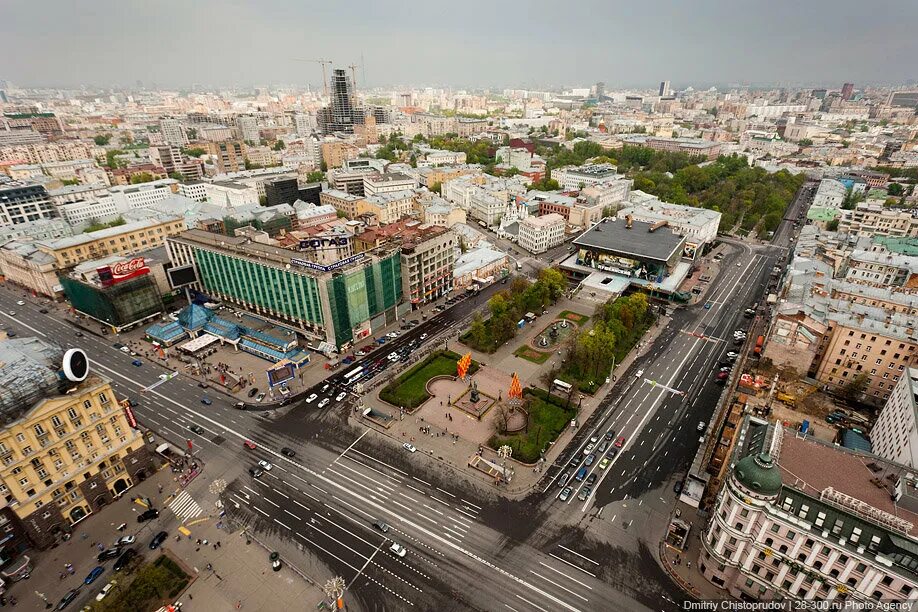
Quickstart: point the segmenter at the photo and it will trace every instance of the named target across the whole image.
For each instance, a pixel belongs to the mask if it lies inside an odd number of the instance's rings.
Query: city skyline
[[[711,1],[686,8],[655,3],[626,7],[594,2],[575,11],[557,12],[551,3],[501,5],[467,4],[447,21],[438,7],[412,5],[410,13],[367,5],[357,10],[328,4],[303,6],[286,2],[236,6],[232,12],[208,0],[188,6],[169,1],[152,5],[103,1],[90,7],[60,6],[53,20],[35,3],[12,2],[0,27],[0,35],[19,53],[0,76],[22,87],[134,87],[137,81],[166,88],[272,86],[280,84],[322,85],[321,66],[308,60],[331,59],[337,67],[363,63],[357,84],[364,88],[426,84],[460,87],[527,87],[576,86],[604,80],[608,87],[656,87],[661,80],[671,80],[674,87],[721,85],[768,85],[901,84],[915,81],[911,59],[918,54],[918,43],[908,26],[918,18],[918,5],[886,1],[884,10],[854,2],[812,2],[804,8],[781,2],[755,18],[755,29],[749,30],[750,8]],[[671,32],[668,23],[680,25]]]

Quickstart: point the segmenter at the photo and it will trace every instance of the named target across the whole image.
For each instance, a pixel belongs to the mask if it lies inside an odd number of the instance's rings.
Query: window
[[[42,436],[46,434],[47,432],[40,423],[36,424],[33,428],[37,436]]]
[[[17,442],[21,442],[19,443],[25,442],[26,439],[23,433],[18,433],[16,436],[16,437]]]
[[[747,518],[749,514],[748,509],[742,509],[740,514],[742,518]]]
[[[20,478],[18,482],[19,482],[20,486],[24,486],[28,485],[29,481],[27,477],[23,477],[21,478]]]
[[[51,418],[52,425],[56,428],[61,426],[62,422],[60,418],[56,415]]]
[[[892,582],[892,577],[888,576],[884,576],[884,577],[881,582],[884,586],[888,587],[891,586]]]
[[[771,528],[771,532],[775,533],[779,533],[780,529],[780,526],[776,523],[774,523]]]

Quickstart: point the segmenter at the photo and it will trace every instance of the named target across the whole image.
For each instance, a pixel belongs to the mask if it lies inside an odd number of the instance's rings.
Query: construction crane
[[[355,91],[357,87],[356,82],[356,69],[358,66],[354,64],[352,64],[347,67],[351,69],[352,77],[352,86]]]
[[[323,79],[324,93],[327,98],[329,96],[329,92],[327,76],[326,65],[331,65],[333,62],[329,60],[319,59],[304,59],[294,58],[295,61],[307,62],[312,63],[318,63],[322,65]]]

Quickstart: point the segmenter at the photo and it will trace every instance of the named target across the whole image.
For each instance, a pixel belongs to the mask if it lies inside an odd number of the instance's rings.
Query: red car
[[[245,440],[243,444],[245,448],[249,449],[250,450],[254,450],[257,448],[255,443],[251,441],[247,440]]]
[[[729,376],[729,372],[727,371],[722,371],[717,374],[717,379],[720,380],[726,380]]]
[[[614,444],[616,447],[621,448],[623,447],[625,441],[625,437],[623,436],[619,436],[621,437],[618,437]]]

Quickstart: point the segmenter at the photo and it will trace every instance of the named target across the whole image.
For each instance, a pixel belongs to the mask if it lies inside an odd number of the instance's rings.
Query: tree
[[[831,231],[833,232],[838,230],[839,224],[839,219],[835,218],[830,220],[826,223],[826,227],[827,231]]]
[[[277,140],[274,145],[273,148],[274,151],[280,151],[286,148],[286,146],[283,140]]]
[[[517,167],[513,166],[506,170],[503,174],[505,175],[503,176],[512,177],[517,175],[521,172]]]
[[[434,182],[429,186],[429,190],[436,193],[441,194],[442,192],[442,184],[439,182]]]
[[[308,183],[314,183],[323,181],[325,178],[325,173],[321,171],[313,171],[308,173],[306,179]]]
[[[108,145],[111,139],[111,134],[107,134],[95,135],[94,140],[95,144],[99,146],[103,146]]]
[[[899,196],[903,195],[904,190],[902,185],[898,183],[893,182],[888,185],[887,190],[888,195],[893,196]]]
[[[186,128],[186,134],[189,140],[193,140],[192,141],[197,139],[197,129],[192,127],[188,127],[190,128]]]
[[[180,182],[184,182],[185,178],[183,174],[181,172],[177,171],[172,171],[174,172],[170,172],[168,176],[173,179]]]
[[[78,178],[74,178],[70,179],[63,179],[61,180],[62,184],[66,186],[75,185],[79,185],[80,183],[80,179]]]
[[[529,185],[530,190],[546,191],[550,191],[559,190],[561,187],[557,181],[546,176],[546,177],[539,181],[535,181]]]
[[[867,389],[869,378],[866,372],[858,372],[846,385],[841,388],[840,393],[841,397],[850,402],[858,401]]]
[[[811,146],[813,145],[813,141],[811,139],[807,138],[803,138],[798,141],[798,145],[805,147]]]
[[[206,150],[200,147],[192,147],[183,149],[183,153],[191,157],[199,158],[205,154]]]
[[[144,183],[151,182],[155,179],[152,174],[148,172],[140,172],[131,176],[130,181],[131,184],[139,184]]]

